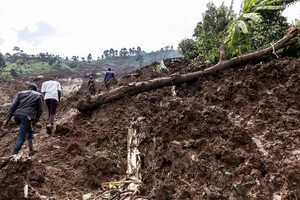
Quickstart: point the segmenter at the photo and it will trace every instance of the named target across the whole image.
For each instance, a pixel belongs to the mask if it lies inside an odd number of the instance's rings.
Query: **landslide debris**
[[[139,195],[159,200],[174,199],[248,199],[273,200],[277,199],[288,200],[300,198],[300,143],[299,139],[300,131],[300,59],[287,57],[279,59],[227,69],[213,74],[201,77],[195,82],[183,84],[174,88],[168,87],[141,94],[103,105],[89,114],[81,114],[76,108],[76,102],[87,95],[87,87],[84,82],[79,91],[72,97],[60,102],[53,134],[46,134],[46,111],[36,131],[34,143],[37,153],[28,157],[28,148],[25,142],[18,157],[9,155],[16,139],[18,126],[13,123],[0,131],[0,180],[0,199],[24,199],[23,185],[29,185],[29,199],[82,199],[84,194],[90,194],[91,200],[103,193],[101,183],[125,179],[125,173],[117,152],[126,160],[128,127],[133,123],[137,124],[140,141],[139,149],[142,162],[142,183],[139,191]],[[185,73],[204,69],[206,65],[196,66],[183,58],[164,60],[165,68],[159,71],[156,63],[131,72],[129,75],[120,76],[114,87],[130,83],[177,73]],[[0,109],[3,120],[12,99],[18,91],[24,89],[24,83],[33,79],[28,77],[28,80],[11,81],[1,80],[1,99],[3,103]],[[105,92],[104,86],[99,83],[98,92]],[[61,78],[69,75],[61,73]],[[40,85],[43,80],[39,80],[36,84]],[[113,147],[111,140],[117,146]]]

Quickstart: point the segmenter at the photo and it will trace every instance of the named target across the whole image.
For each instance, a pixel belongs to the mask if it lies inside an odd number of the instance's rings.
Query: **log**
[[[286,43],[290,41],[292,38],[296,37],[300,30],[295,27],[292,27],[285,36],[274,44],[267,48],[259,51],[244,55],[233,58],[229,60],[223,60],[215,65],[211,67],[205,69],[201,71],[183,74],[179,74],[162,77],[141,82],[134,82],[127,85],[118,87],[107,92],[79,100],[77,104],[77,108],[80,112],[85,113],[99,108],[103,104],[124,98],[127,96],[132,96],[140,93],[157,89],[169,86],[179,85],[184,83],[193,81],[197,81],[200,76],[210,74],[227,68],[246,63],[252,60],[255,60],[267,55],[271,54],[272,52],[284,47]]]

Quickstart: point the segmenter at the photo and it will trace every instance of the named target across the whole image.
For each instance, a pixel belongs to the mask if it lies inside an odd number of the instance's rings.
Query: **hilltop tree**
[[[140,46],[138,46],[136,52],[137,56],[138,55],[142,54],[142,50]]]
[[[127,57],[129,53],[127,49],[126,48],[122,48],[120,51],[120,56],[126,57],[126,55]]]
[[[78,56],[72,56],[72,61],[78,61]]]
[[[4,57],[2,53],[0,53],[0,71],[2,71],[2,70],[6,65]]]
[[[185,56],[191,59],[198,57],[198,56],[207,61],[216,61],[219,59],[219,55],[217,54],[219,46],[224,40],[226,36],[226,31],[229,24],[231,23],[235,16],[234,12],[232,8],[233,2],[231,2],[231,6],[229,8],[222,3],[218,9],[212,1],[206,5],[207,9],[203,15],[202,13],[203,21],[198,22],[194,31],[193,37],[196,39],[186,39],[182,40],[179,44],[179,51]]]
[[[110,57],[114,57],[115,56],[114,52],[115,53],[114,49],[112,48],[110,48],[109,53]]]
[[[198,44],[194,39],[184,39],[179,43],[178,47],[178,51],[187,58],[192,59],[196,58],[199,55]]]
[[[105,58],[109,58],[109,50],[105,50],[103,53],[103,54]]]
[[[87,57],[87,61],[88,63],[92,63],[92,59],[93,61],[92,56],[90,52]]]
[[[20,54],[22,50],[18,47],[16,45],[15,48],[14,46],[12,50],[16,52],[16,54]]]

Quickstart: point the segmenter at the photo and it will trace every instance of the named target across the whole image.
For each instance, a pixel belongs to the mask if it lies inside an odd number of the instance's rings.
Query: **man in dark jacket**
[[[11,104],[8,111],[6,118],[3,123],[3,126],[6,126],[14,114],[14,119],[17,124],[20,125],[20,128],[16,143],[12,151],[12,154],[18,154],[18,153],[26,139],[28,140],[29,154],[33,154],[34,152],[32,142],[33,137],[34,139],[34,131],[32,127],[36,122],[38,122],[42,114],[44,105],[44,99],[41,93],[37,92],[37,88],[36,84],[32,83],[28,86],[28,90],[23,91],[19,92]]]

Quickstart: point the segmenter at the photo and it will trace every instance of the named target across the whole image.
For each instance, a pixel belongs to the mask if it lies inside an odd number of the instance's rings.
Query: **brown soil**
[[[138,195],[144,198],[163,200],[172,199],[222,199],[241,200],[248,199],[271,200],[289,200],[300,199],[300,80],[300,59],[286,57],[268,62],[231,68],[208,76],[200,77],[198,81],[180,85],[175,88],[176,95],[168,87],[144,93],[104,105],[88,114],[79,113],[76,108],[78,100],[87,96],[87,87],[85,82],[75,95],[60,102],[55,122],[55,131],[50,135],[46,134],[47,115],[46,110],[39,124],[35,128],[36,133],[34,143],[37,152],[29,157],[27,143],[24,144],[18,156],[10,156],[19,128],[12,120],[7,128],[0,130],[0,199],[24,199],[24,184],[28,185],[29,199],[84,199],[83,194],[90,194],[90,199],[95,199],[104,192],[101,187],[101,183],[122,180],[126,177],[125,169],[117,155],[118,151],[126,162],[128,129],[132,123],[137,127],[140,140],[139,149],[142,162],[141,176],[142,180]],[[156,71],[157,63],[134,71],[129,75],[119,76],[116,87],[133,82],[179,73],[186,73],[202,69],[206,66],[198,67],[183,59],[167,59],[164,64],[168,67],[161,72]],[[41,79],[30,77],[13,81],[1,80],[1,115],[3,121],[9,105],[18,91],[25,89],[25,83],[34,80],[39,86],[50,75],[60,79],[76,75],[77,74],[60,73],[59,78],[57,74],[47,74]],[[98,84],[98,94],[105,89]],[[86,78],[81,74],[78,78]]]

